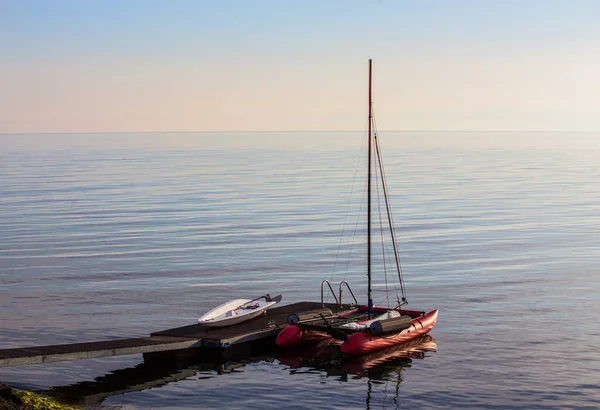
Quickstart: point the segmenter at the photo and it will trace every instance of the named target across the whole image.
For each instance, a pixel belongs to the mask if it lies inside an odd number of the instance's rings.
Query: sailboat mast
[[[368,267],[367,271],[368,277],[368,317],[370,320],[373,306],[371,282],[371,185],[372,153],[372,84],[372,59],[369,59],[369,74],[368,103],[368,184],[367,227],[367,259]]]

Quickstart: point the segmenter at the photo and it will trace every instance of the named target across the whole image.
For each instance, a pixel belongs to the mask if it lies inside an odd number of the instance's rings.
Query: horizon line
[[[201,133],[277,133],[283,133],[300,132],[304,133],[325,132],[333,133],[352,132],[366,132],[366,130],[290,130],[201,130],[169,131],[165,130],[159,131],[89,131],[49,132],[0,132],[0,136],[15,135],[63,135],[86,134],[158,134],[165,133],[178,134]],[[421,129],[407,130],[397,129],[395,130],[378,130],[379,133],[384,132],[413,133],[457,133],[461,132],[466,133],[486,132],[491,133],[514,133],[518,132],[523,133],[595,133],[600,132],[600,130],[552,130],[548,129],[532,130],[507,129],[505,130],[483,129],[450,129],[446,130],[442,129],[437,129],[425,130]]]

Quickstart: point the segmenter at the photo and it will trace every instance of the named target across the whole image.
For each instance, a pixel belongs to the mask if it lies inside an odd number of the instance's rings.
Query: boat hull
[[[422,316],[412,319],[412,323],[409,328],[397,333],[378,336],[374,336],[367,332],[357,332],[348,336],[347,340],[342,343],[341,348],[341,352],[348,356],[355,356],[364,354],[400,344],[427,334],[436,325],[438,314],[438,310],[436,309]]]
[[[236,299],[218,306],[198,319],[198,323],[204,326],[217,328],[235,325],[252,319],[262,315],[270,308],[275,305],[277,301],[258,300],[254,301],[247,299]],[[252,309],[241,307],[254,302],[254,306]]]
[[[413,318],[409,328],[393,334],[388,334],[380,336],[373,336],[369,331],[361,331],[350,334],[347,339],[341,345],[341,352],[348,356],[356,356],[393,346],[403,343],[427,334],[436,324],[439,310],[435,310]],[[276,344],[283,349],[299,348],[332,338],[332,336],[326,332],[311,330],[302,330],[301,325],[295,324],[287,327],[279,333],[276,340]]]

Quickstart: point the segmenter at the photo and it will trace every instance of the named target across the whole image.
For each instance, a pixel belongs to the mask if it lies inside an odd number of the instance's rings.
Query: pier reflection
[[[200,373],[212,373],[219,375],[229,373],[250,363],[255,363],[263,361],[274,361],[273,344],[265,344],[261,346],[244,347],[223,352],[219,350],[203,349],[191,349],[143,354],[144,362],[135,366],[112,371],[91,381],[84,381],[65,386],[58,386],[38,392],[52,397],[66,404],[89,406],[97,405],[110,396],[141,391],[158,387],[171,383],[194,377],[201,379],[196,376]]]
[[[238,371],[249,364],[263,362],[279,363],[288,367],[290,376],[308,374],[325,375],[342,381],[367,378],[367,408],[369,408],[373,383],[386,382],[396,382],[396,395],[402,378],[401,373],[406,367],[410,367],[413,359],[424,359],[426,352],[437,350],[437,344],[431,336],[424,336],[418,339],[390,348],[354,358],[347,358],[342,356],[336,343],[325,343],[304,351],[292,353],[277,352],[272,344],[265,344],[260,347],[238,351],[233,350],[226,353],[199,351],[191,349],[187,351],[154,353],[144,355],[144,362],[132,367],[112,371],[91,381],[85,381],[66,386],[57,386],[42,392],[64,403],[87,406],[97,405],[110,396],[145,390],[191,378],[203,379]],[[197,376],[208,373],[212,375],[204,377]]]

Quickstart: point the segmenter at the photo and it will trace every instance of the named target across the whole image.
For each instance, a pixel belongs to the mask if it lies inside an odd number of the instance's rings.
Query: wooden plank
[[[0,350],[0,367],[47,363],[51,362],[75,360],[122,355],[154,352],[192,348],[201,346],[199,339],[158,336],[152,337],[126,339],[59,345],[43,346],[27,348],[7,349]]]

